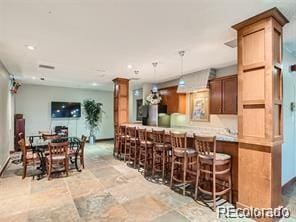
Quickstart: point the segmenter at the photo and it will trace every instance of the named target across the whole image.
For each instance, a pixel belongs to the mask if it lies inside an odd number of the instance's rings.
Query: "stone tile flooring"
[[[124,162],[114,159],[112,155],[113,146],[113,142],[103,142],[90,146],[86,146],[86,168],[79,173],[75,170],[71,171],[69,177],[60,176],[49,181],[45,178],[38,180],[33,180],[30,176],[22,180],[22,168],[20,164],[17,165],[10,163],[0,180],[0,221],[6,222],[11,221],[52,221],[56,222],[89,221],[151,221],[157,222],[192,221],[243,221],[240,219],[224,219],[218,220],[215,213],[208,208],[204,206],[199,202],[195,202],[191,197],[183,196],[173,191],[167,186],[151,182],[145,179],[138,170],[128,167]],[[296,188],[290,190],[283,197],[284,201],[292,211],[292,216],[296,217],[295,209],[296,205]],[[293,217],[286,221],[294,221]]]

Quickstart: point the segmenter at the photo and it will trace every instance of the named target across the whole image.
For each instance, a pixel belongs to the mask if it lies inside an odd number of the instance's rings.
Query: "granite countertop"
[[[186,132],[188,137],[193,137],[194,132],[196,135],[205,136],[216,136],[217,141],[237,142],[237,136],[238,135],[229,133],[226,129],[222,128],[205,127],[187,126],[178,126],[171,128],[160,127],[154,126],[145,126],[141,124],[130,123],[128,124],[124,124],[124,125],[133,127],[144,128],[148,130],[146,131],[152,131],[152,129],[159,130],[165,130],[166,134],[169,134],[171,130],[171,132]]]

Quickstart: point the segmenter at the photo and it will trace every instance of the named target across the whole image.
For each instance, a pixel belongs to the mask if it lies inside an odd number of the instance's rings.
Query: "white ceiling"
[[[140,71],[138,84],[144,82],[160,82],[178,77],[180,72],[180,59],[177,52],[182,49],[186,50],[184,61],[184,71],[188,73],[206,68],[217,68],[236,63],[236,50],[225,46],[224,43],[235,38],[236,32],[230,27],[243,20],[260,12],[276,6],[284,13],[291,22],[285,28],[285,46],[296,53],[296,0],[290,0],[128,0],[9,0],[0,0],[0,58],[10,72],[25,82],[31,83],[75,87],[103,89],[112,89],[112,79],[116,77],[132,78],[136,75],[132,72],[136,69]],[[55,70],[38,69],[38,64],[43,64],[55,66]],[[158,61],[157,75],[153,75],[153,69],[151,62]],[[33,51],[27,49],[24,45],[33,45],[37,48]],[[47,81],[39,81],[39,77],[45,77]],[[132,65],[134,69],[127,69],[128,64]],[[95,82],[100,84],[97,86],[91,86]],[[33,75],[38,80],[32,80]]]

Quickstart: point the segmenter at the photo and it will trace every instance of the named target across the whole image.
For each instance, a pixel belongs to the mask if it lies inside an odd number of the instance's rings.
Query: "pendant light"
[[[180,55],[181,61],[181,76],[179,80],[178,86],[180,87],[184,87],[185,83],[185,81],[183,77],[183,59],[185,52],[184,50],[180,51],[177,53]]]
[[[158,63],[159,62],[153,62],[152,65],[154,69],[154,81],[156,78],[156,70]],[[154,83],[152,88],[152,92],[155,93],[159,92],[158,91],[157,85]]]

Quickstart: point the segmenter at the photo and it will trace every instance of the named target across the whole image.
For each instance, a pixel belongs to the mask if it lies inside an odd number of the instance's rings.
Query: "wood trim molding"
[[[6,168],[10,160],[10,155],[5,162],[3,166],[0,170],[0,176],[2,176],[2,174]]]
[[[280,12],[278,8],[274,7],[257,15],[250,18],[232,26],[234,29],[238,30],[244,27],[265,19],[271,17],[272,17],[282,26],[289,22],[287,18]]]

